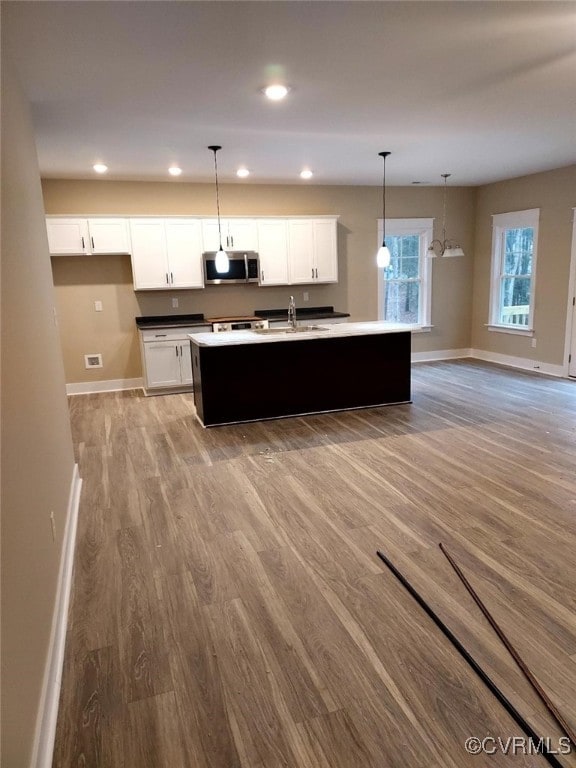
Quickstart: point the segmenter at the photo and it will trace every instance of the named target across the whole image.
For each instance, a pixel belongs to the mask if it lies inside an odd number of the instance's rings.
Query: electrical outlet
[[[98,300],[97,299],[94,303],[95,309],[96,312],[100,312],[103,310],[103,306],[102,301]]]
[[[179,302],[178,298],[172,298],[172,308],[178,308],[179,306]]]
[[[304,291],[303,294],[303,299],[305,302],[309,301],[309,293],[308,291]]]
[[[537,340],[534,336],[534,338],[532,338],[531,344],[532,348],[536,348],[537,346]]]

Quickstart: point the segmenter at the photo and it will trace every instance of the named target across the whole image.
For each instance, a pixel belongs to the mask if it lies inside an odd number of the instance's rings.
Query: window
[[[430,326],[431,304],[431,274],[430,261],[427,257],[427,251],[432,238],[433,219],[386,219],[386,242],[391,254],[391,262],[389,266],[379,270],[379,319],[387,321],[409,323],[422,326]],[[382,223],[380,219],[378,244],[382,243]]]
[[[533,331],[533,319],[535,274],[538,234],[539,209],[493,215],[492,273],[490,304],[490,325],[493,329],[519,333]]]

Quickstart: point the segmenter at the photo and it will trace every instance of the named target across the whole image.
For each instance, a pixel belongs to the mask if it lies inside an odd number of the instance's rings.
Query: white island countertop
[[[333,323],[323,324],[320,323],[310,323],[320,330],[289,332],[283,332],[279,329],[272,329],[267,333],[259,333],[253,330],[242,330],[217,333],[210,332],[188,334],[188,338],[200,346],[213,347],[236,345],[300,341],[304,340],[336,338],[352,336],[374,335],[403,332],[415,330],[418,326],[413,325],[380,321]]]

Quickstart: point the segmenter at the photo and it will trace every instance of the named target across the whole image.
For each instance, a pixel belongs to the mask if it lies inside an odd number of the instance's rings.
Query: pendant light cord
[[[390,152],[380,152],[379,154],[383,159],[383,172],[382,195],[382,216],[383,220],[382,224],[383,228],[383,233],[382,246],[385,247],[386,219],[386,160],[387,156],[391,154]]]
[[[217,210],[218,225],[219,233],[219,250],[222,251],[221,221],[220,220],[219,194],[218,176],[217,159],[217,149],[212,147],[214,155],[215,176],[216,188]]]
[[[386,158],[384,155],[383,160],[383,198],[382,202],[383,222],[383,244],[385,244],[386,218]]]
[[[444,181],[444,187],[443,210],[443,220],[442,241],[442,245],[445,249],[446,237],[446,213],[447,191],[447,179],[452,174],[442,174]]]

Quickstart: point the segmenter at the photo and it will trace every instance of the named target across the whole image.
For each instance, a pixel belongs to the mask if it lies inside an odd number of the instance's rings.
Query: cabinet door
[[[130,229],[132,245],[132,263],[134,287],[135,290],[170,288],[169,277],[169,271],[167,262],[164,224],[162,220],[148,219],[130,219]]]
[[[193,381],[192,371],[191,350],[190,342],[187,340],[180,343],[180,367],[181,383],[184,385],[192,385]]]
[[[258,251],[257,223],[255,219],[221,219],[222,247],[226,250],[237,250]],[[217,219],[203,219],[202,223],[203,251],[218,251],[220,240]]]
[[[258,249],[260,265],[260,285],[285,285],[289,283],[288,266],[288,241],[287,222],[283,220],[270,220],[258,220]]]
[[[87,219],[63,218],[48,218],[46,222],[50,254],[55,255],[74,255],[90,253],[89,236],[87,223]]]
[[[336,224],[336,220],[317,220],[313,222],[314,232],[314,263],[316,281],[321,282],[337,282],[338,278]]]
[[[217,219],[202,219],[202,251],[217,251],[219,248],[219,232]],[[222,232],[222,243],[224,249],[226,247],[225,231],[223,227]]]
[[[222,231],[223,237],[225,237],[228,245],[223,246],[235,250],[258,251],[258,233],[256,220],[250,219],[231,219],[225,221]]]
[[[290,283],[312,283],[315,279],[313,256],[314,246],[314,235],[313,222],[309,220],[289,220],[288,225],[289,238],[288,238],[289,272]]]
[[[111,218],[109,219],[88,219],[88,225],[90,240],[91,250],[93,254],[127,254],[131,252],[128,224],[127,219],[121,219]]]
[[[181,384],[180,348],[182,341],[162,341],[160,342],[148,342],[144,344],[145,370],[145,379],[147,388],[173,387]]]
[[[166,244],[170,282],[170,286],[174,288],[204,288],[202,264],[202,237],[200,221],[192,219],[183,219],[181,220],[165,220],[165,228]]]

